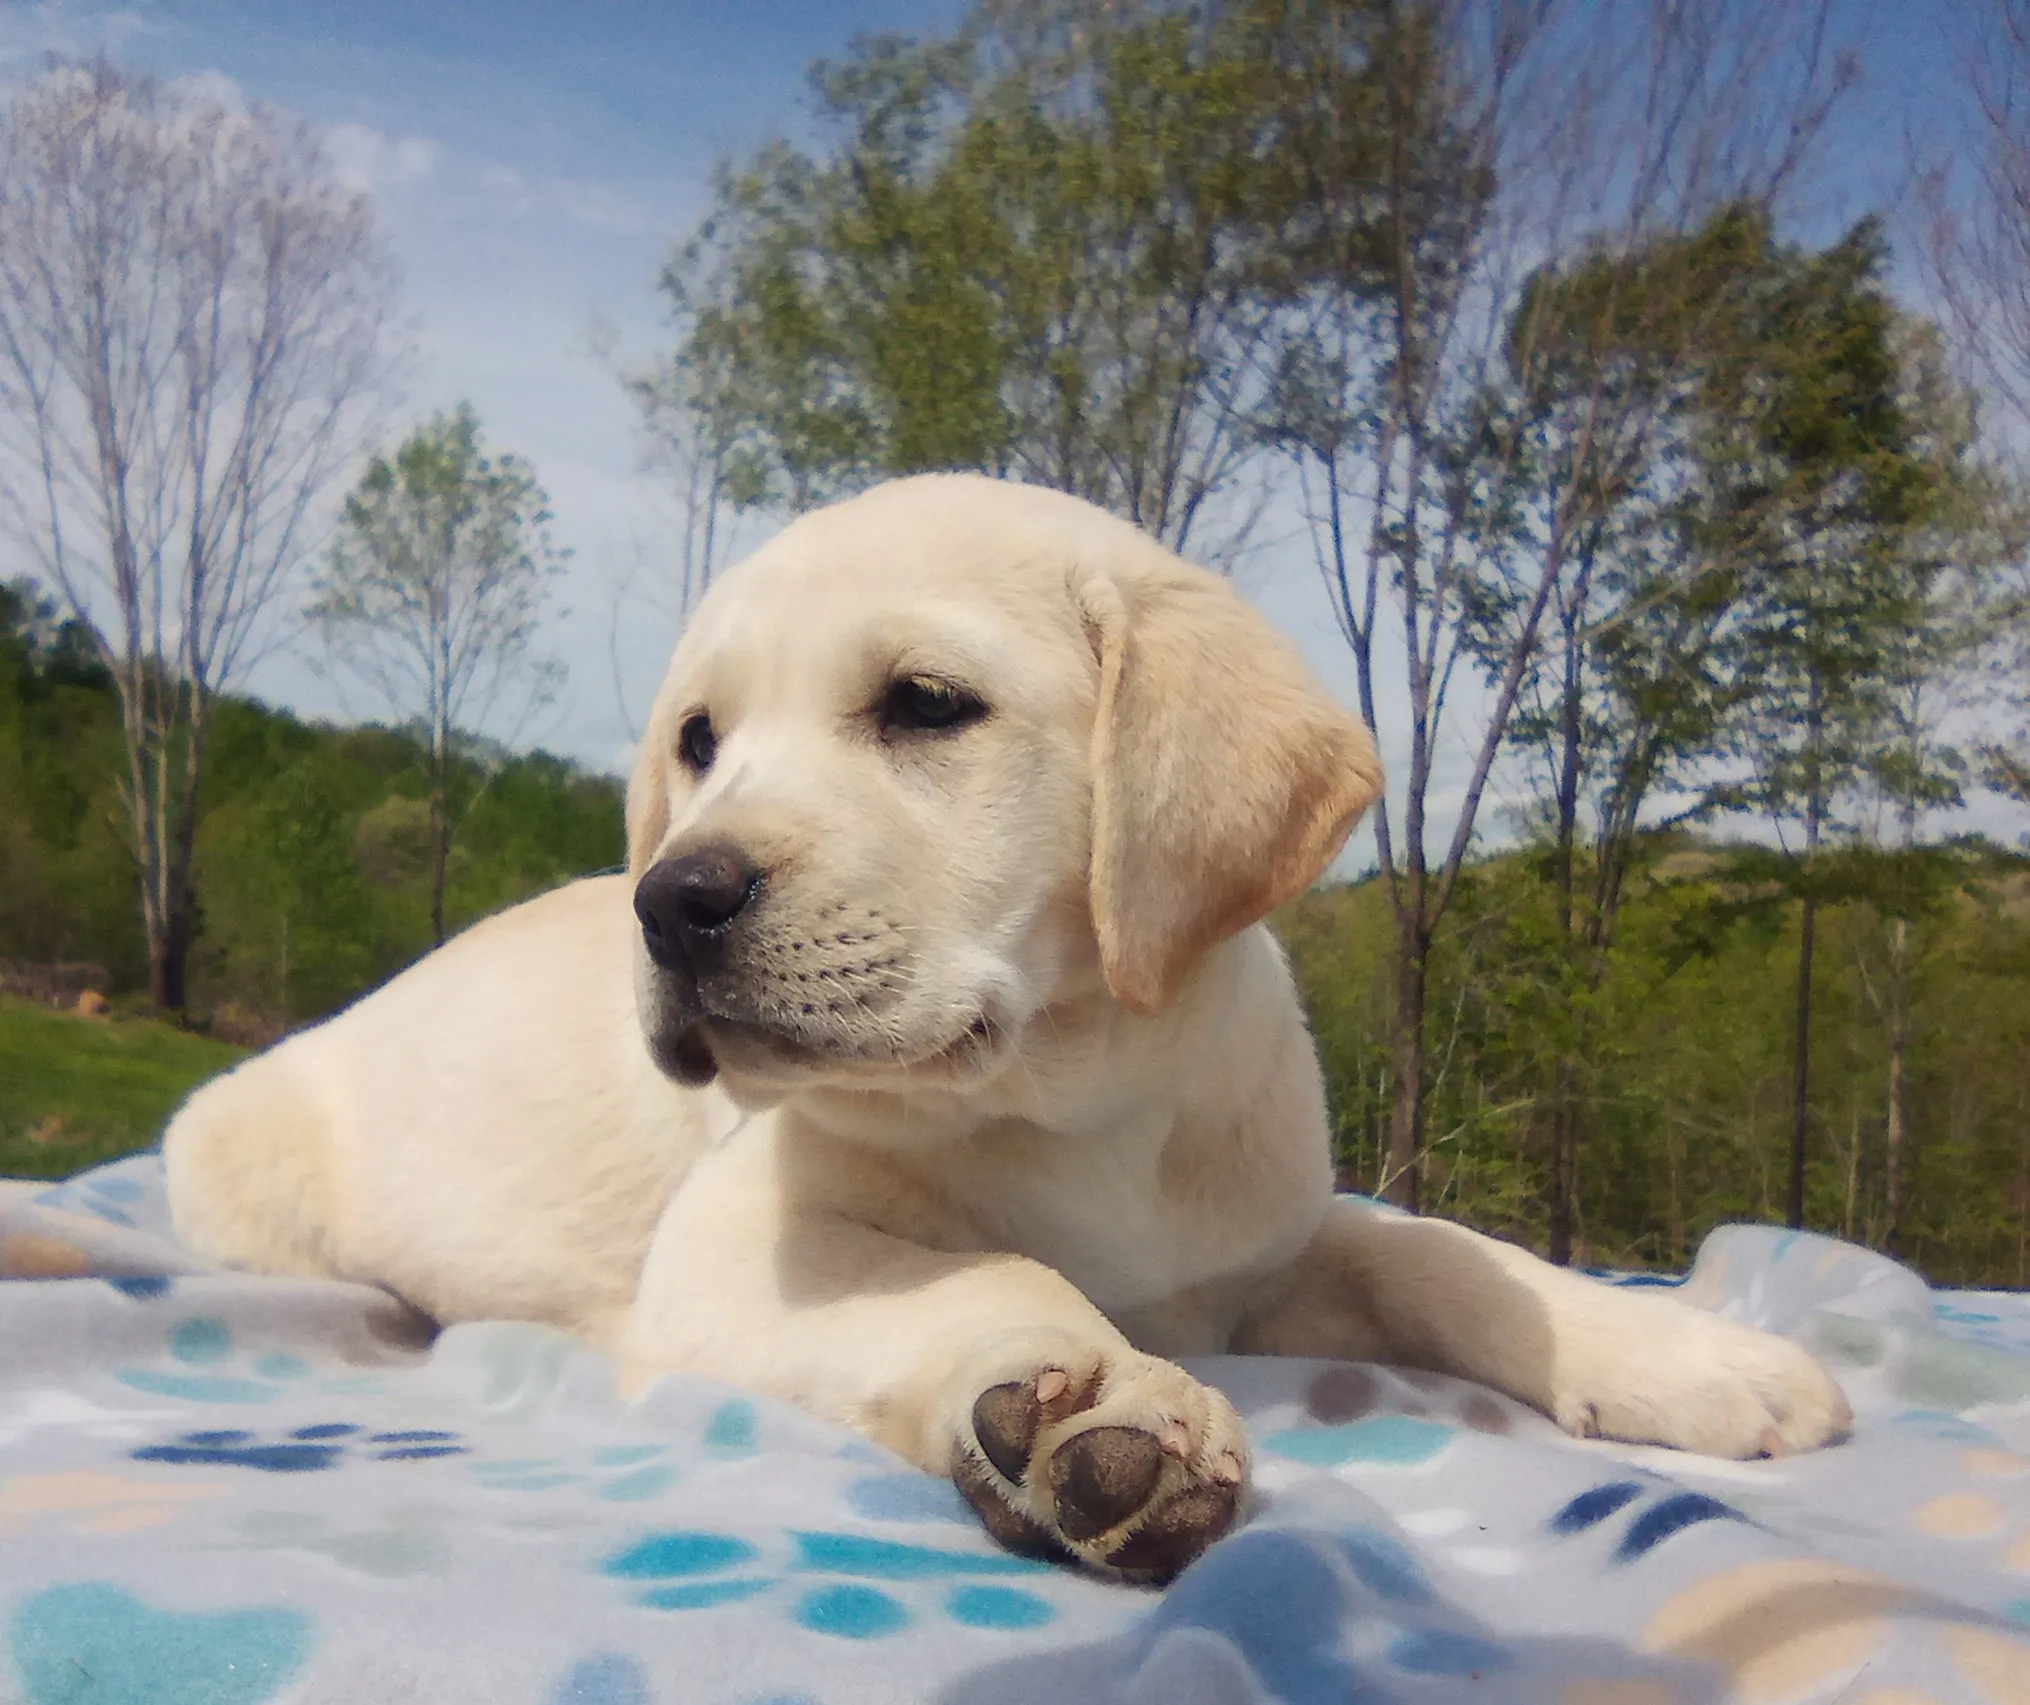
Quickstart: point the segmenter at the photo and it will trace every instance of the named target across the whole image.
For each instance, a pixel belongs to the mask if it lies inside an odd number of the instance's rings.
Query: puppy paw
[[[1809,1353],[1786,1339],[1729,1322],[1672,1299],[1628,1299],[1643,1313],[1561,1371],[1552,1407],[1553,1418],[1576,1436],[1654,1444],[1726,1458],[1777,1457],[1837,1442],[1851,1431],[1853,1413],[1841,1388]]]
[[[990,1358],[997,1365],[973,1372],[965,1388],[976,1392],[959,1424],[952,1479],[997,1540],[1020,1553],[1082,1562],[1112,1576],[1153,1583],[1168,1581],[1232,1526],[1243,1497],[1249,1458],[1241,1422],[1225,1398],[1166,1361],[1132,1352],[1113,1353],[1069,1340],[1060,1344],[1034,1343]]]

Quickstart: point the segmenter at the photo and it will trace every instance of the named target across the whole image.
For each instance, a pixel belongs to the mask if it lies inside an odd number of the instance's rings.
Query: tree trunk
[[[1826,805],[1822,763],[1824,725],[1823,686],[1815,670],[1810,678],[1806,708],[1804,890],[1801,915],[1796,1006],[1792,1123],[1785,1223],[1792,1229],[1801,1229],[1804,1222],[1805,1173],[1809,1115],[1810,1032],[1817,896],[1814,880]]]
[[[1575,915],[1577,810],[1582,749],[1581,738],[1582,684],[1579,671],[1581,641],[1572,618],[1564,621],[1565,676],[1561,698],[1561,737],[1557,791],[1556,866],[1560,1000],[1568,1013],[1574,1008],[1572,973],[1579,949]],[[1548,1260],[1559,1266],[1571,1264],[1575,1221],[1576,1169],[1579,1129],[1571,1049],[1578,1047],[1576,1038],[1557,1060],[1552,1088],[1552,1176],[1547,1218]]]
[[[429,801],[430,908],[431,939],[434,948],[445,941],[445,907],[444,902],[449,845],[449,827],[446,795],[447,787],[444,758],[440,752],[434,759]]]
[[[1895,1254],[1899,1249],[1903,1154],[1906,1132],[1906,1067],[1909,1026],[1909,943],[1907,919],[1893,919],[1890,933],[1889,1048],[1885,1145],[1885,1222],[1882,1246],[1885,1252]]]
[[[1553,1157],[1552,1191],[1548,1216],[1548,1259],[1555,1265],[1568,1265],[1572,1258],[1575,1216],[1578,1131],[1568,1065],[1560,1061],[1554,1093],[1552,1133]]]
[[[2017,1192],[2019,1212],[2018,1266],[2016,1286],[2020,1291],[2030,1284],[2030,1097],[2019,1094],[2018,1128],[2019,1132],[2019,1168]]]
[[[188,1002],[188,961],[192,932],[187,902],[167,918],[159,939],[151,943],[150,964],[151,997],[157,1006],[170,1011],[184,1011]]]
[[[1813,964],[1817,898],[1808,891],[1802,903],[1798,965],[1792,1119],[1786,1211],[1786,1225],[1799,1230],[1804,1224],[1805,1169],[1809,1110],[1810,1039]]]
[[[1425,1010],[1430,940],[1407,908],[1399,918],[1395,976],[1389,1139],[1382,1197],[1413,1212],[1419,1204],[1424,1082]]]
[[[188,1006],[188,961],[196,933],[196,899],[193,869],[197,808],[194,782],[188,795],[181,803],[170,838],[166,866],[162,874],[159,906],[149,920],[150,998],[159,1008],[182,1013]]]

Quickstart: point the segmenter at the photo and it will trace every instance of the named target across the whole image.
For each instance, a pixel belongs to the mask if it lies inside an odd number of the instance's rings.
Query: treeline
[[[247,1040],[327,1014],[420,956],[432,943],[431,746],[422,729],[310,724],[243,698],[225,697],[214,706],[194,860],[195,926],[190,959],[190,1008],[199,1021],[215,1018]],[[28,587],[0,585],[0,961],[90,963],[105,968],[114,993],[147,991],[149,963],[120,783],[124,772],[118,695],[89,638]],[[444,900],[451,929],[571,877],[616,864],[622,859],[621,784],[542,753],[509,756],[467,740],[449,767],[450,850]]]
[[[1940,844],[1934,826],[1975,797],[2030,802],[2030,125],[2030,0],[1944,8],[1967,74],[1904,131],[1949,139],[1905,166],[1914,217],[1832,216],[1828,166],[1861,86],[1830,0],[976,0],[947,35],[867,38],[813,71],[814,131],[727,162],[706,217],[663,271],[674,342],[627,383],[684,510],[672,553],[680,604],[712,579],[749,513],[776,520],[893,474],[973,467],[1078,493],[1221,568],[1274,538],[1310,549],[1346,644],[1344,681],[1391,758],[1373,881],[1293,915],[1351,1172],[1366,1187],[1502,1224],[1566,1257],[1676,1258],[1710,1219],[1744,1212],[1839,1228],[1955,1272],[2010,1279],[2023,1263],[2021,871],[2004,849]],[[0,109],[0,266],[37,286],[0,295],[0,513],[70,625],[16,599],[0,784],[0,953],[103,958],[167,1007],[233,998],[288,1019],[327,1009],[479,910],[617,856],[616,788],[550,762],[483,754],[465,731],[547,690],[533,642],[561,560],[532,468],[486,450],[469,410],[440,415],[368,462],[329,541],[308,531],[350,474],[393,303],[368,203],[336,181],[307,126],[99,65],[55,68]],[[303,614],[410,733],[308,729],[235,697],[256,640]],[[1496,796],[1520,797],[1516,854],[1486,857]]]
[[[1680,1268],[1716,1223],[1783,1219],[1792,1121],[1792,1025],[1798,917],[1784,897],[1795,864],[1757,847],[1707,845],[1680,834],[1644,837],[1610,968],[1580,996],[1553,981],[1557,881],[1541,854],[1513,853],[1468,867],[1453,924],[1434,959],[1425,1206],[1546,1248],[1557,1158],[1552,1086],[1562,1084],[1585,1130],[1573,1177],[1574,1259]],[[1845,896],[1821,912],[1805,1223],[1897,1253],[1939,1283],[2023,1287],[2030,1277],[2030,856],[1974,842],[1844,873]],[[1315,893],[1278,920],[1298,971],[1326,1071],[1344,1185],[1371,1191],[1387,1170],[1394,926],[1377,881]],[[1909,932],[1909,1003],[1898,1084],[1894,985],[1897,894]]]
[[[1938,38],[1970,66],[1961,104],[1914,127],[1956,140],[1910,166],[1918,217],[1832,216],[1827,159],[1853,117],[1861,70],[1825,0],[1552,0],[1135,0],[1097,10],[1053,0],[978,0],[949,35],[866,40],[815,70],[816,140],[761,147],[723,170],[714,208],[663,275],[680,339],[635,391],[691,506],[686,577],[709,577],[731,513],[795,511],[890,474],[978,467],[1086,495],[1199,558],[1235,567],[1270,533],[1309,544],[1347,646],[1344,678],[1390,759],[1390,789],[1373,814],[1378,870],[1348,941],[1306,956],[1366,1187],[1509,1220],[1563,1261],[1587,1243],[1629,1250],[1689,1218],[1657,1127],[1631,1148],[1619,1093],[1652,1095],[1681,1034],[1635,1021],[1630,988],[1755,1032],[1724,1064],[1781,1059],[1732,1114],[1783,1127],[1781,1157],[1726,1149],[1735,1206],[1896,1241],[1908,1229],[1885,1163],[1876,1218],[1826,1198],[1827,1156],[1853,1152],[1838,1016],[1857,906],[1880,922],[1881,1092],[1866,1120],[1874,1154],[1923,1153],[1919,1002],[1939,884],[1960,854],[1935,842],[1941,814],[1983,796],[2030,804],[2030,316],[2019,284],[2030,252],[2030,126],[2013,94],[2030,74],[2027,0],[1980,0]],[[1644,935],[1681,887],[1653,883],[1657,829],[1782,846],[1715,890],[1760,920],[1726,952],[1743,996]],[[1515,799],[1528,895],[1487,914],[1489,802]],[[2000,1119],[2015,1091],[2016,1056],[1985,1028],[1953,1078]],[[1490,1107],[1517,1156],[1496,1198],[1455,1171]],[[2021,971],[1950,959],[1958,995],[2022,999]],[[1336,1018],[1338,953],[1361,990],[1357,1072]],[[2015,1172],[1973,1169],[1974,1216],[1998,1214]],[[1626,1158],[1649,1192],[1598,1195]],[[1899,265],[1931,284],[1922,302],[1898,298]]]

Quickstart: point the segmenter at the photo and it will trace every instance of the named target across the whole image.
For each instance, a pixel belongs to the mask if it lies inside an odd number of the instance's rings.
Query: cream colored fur
[[[630,875],[580,882],[484,922],[353,1008],[198,1091],[169,1128],[165,1151],[177,1224],[198,1249],[257,1270],[337,1275],[386,1285],[443,1321],[506,1316],[551,1322],[615,1350],[636,1380],[673,1368],[749,1385],[849,1424],[932,1472],[969,1474],[1025,1521],[1097,1564],[1120,1539],[1062,1535],[1049,1479],[984,1467],[974,1404],[993,1387],[1086,1394],[1075,1416],[1045,1404],[1033,1461],[1094,1425],[1144,1429],[1164,1441],[1162,1497],[1240,1479],[1247,1446],[1229,1405],[1163,1357],[1222,1350],[1375,1358],[1461,1373],[1536,1405],[1572,1430],[1737,1456],[1820,1445],[1849,1422],[1841,1392],[1802,1350],[1670,1300],[1609,1290],[1466,1230],[1334,1199],[1320,1077],[1284,959],[1260,919],[1323,869],[1381,783],[1369,738],[1226,586],[1075,499],[968,476],[901,481],[798,521],[711,590],[675,653],[629,791]],[[766,873],[732,973],[696,990],[650,963],[630,905],[634,882],[662,858],[733,846]],[[945,733],[893,735],[877,711],[889,682],[910,675],[961,683],[988,707],[984,720]],[[716,1078],[686,1089],[659,1071],[645,1042],[707,1048]],[[701,775],[681,759],[684,723],[709,715],[718,750]]]

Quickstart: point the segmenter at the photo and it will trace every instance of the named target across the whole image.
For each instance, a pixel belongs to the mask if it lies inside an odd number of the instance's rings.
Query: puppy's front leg
[[[932,1473],[949,1474],[997,1539],[1015,1551],[1083,1562],[1130,1579],[1161,1580],[1173,1575],[1232,1524],[1249,1460],[1240,1421],[1225,1398],[1166,1361],[1136,1351],[1082,1293],[1055,1271],[1024,1257],[966,1250],[963,1228],[880,1158],[839,1147],[800,1156],[779,1135],[752,1134],[708,1155],[686,1180],[660,1223],[619,1349],[630,1383],[664,1368],[696,1373],[761,1390],[846,1424]],[[939,1249],[888,1228],[944,1231]]]
[[[1427,1368],[1487,1384],[1544,1411],[1570,1432],[1739,1458],[1777,1454],[1827,1444],[1851,1427],[1851,1411],[1839,1387],[1807,1352],[1783,1339],[1732,1323],[1672,1298],[1616,1289],[1550,1265],[1520,1249],[1444,1221],[1400,1215],[1342,1197],[1300,1259],[1263,1292],[1235,1337],[1233,1348],[1248,1353],[1346,1356]]]

